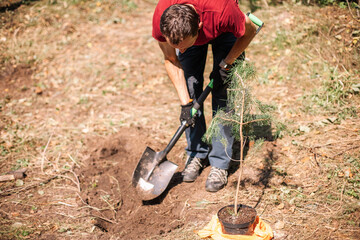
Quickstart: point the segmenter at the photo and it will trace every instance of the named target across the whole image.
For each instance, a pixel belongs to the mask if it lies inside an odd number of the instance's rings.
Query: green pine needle
[[[262,127],[270,127],[274,121],[272,115],[276,108],[273,105],[265,104],[253,97],[249,85],[250,81],[256,77],[256,72],[253,64],[245,62],[238,61],[232,70],[228,79],[229,83],[227,104],[227,108],[219,110],[214,117],[206,133],[203,138],[204,141],[211,143],[212,139],[220,137],[220,132],[219,125],[230,126],[236,140],[240,140],[240,127],[242,126],[244,134],[248,139],[254,139],[263,138],[261,131]],[[241,115],[243,115],[243,123],[241,126]],[[226,147],[227,142],[223,139],[222,141]],[[242,113],[242,105],[244,101],[244,107]],[[279,131],[275,135],[280,136]]]

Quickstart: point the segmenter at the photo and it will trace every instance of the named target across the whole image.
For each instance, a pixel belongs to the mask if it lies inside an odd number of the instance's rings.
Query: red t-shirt
[[[153,15],[153,25],[152,36],[157,40],[162,42],[166,41],[160,30],[160,18],[164,11],[170,6],[176,4],[190,4],[194,6],[200,17],[200,21],[203,22],[203,27],[200,29],[198,37],[194,45],[203,45],[214,39],[223,33],[230,32],[234,34],[234,36],[238,38],[244,35],[245,29],[245,15],[239,8],[237,0],[159,0]]]

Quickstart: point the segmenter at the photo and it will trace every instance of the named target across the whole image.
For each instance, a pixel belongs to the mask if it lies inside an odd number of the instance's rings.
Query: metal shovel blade
[[[161,159],[161,152],[156,152],[147,146],[133,174],[132,184],[136,189],[142,200],[150,200],[156,198],[164,192],[176,170],[178,167],[177,165],[165,159]]]

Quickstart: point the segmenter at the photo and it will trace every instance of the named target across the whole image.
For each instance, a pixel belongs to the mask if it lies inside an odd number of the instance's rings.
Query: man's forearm
[[[244,39],[240,38],[238,38],[234,44],[232,48],[224,60],[225,63],[229,64],[233,64],[236,60],[246,48],[249,44],[251,42],[252,38],[250,39],[246,39],[246,42]]]
[[[189,103],[190,98],[189,96],[187,87],[186,82],[184,77],[184,73],[179,62],[177,60],[175,63],[165,59],[165,67],[169,77],[174,85],[179,97],[182,106],[183,105]]]
[[[246,30],[244,35],[240,38],[238,38],[230,51],[224,60],[226,64],[233,64],[235,61],[242,53],[248,46],[256,34],[256,28],[255,26],[247,16],[246,17],[246,25],[245,23]]]
[[[181,105],[185,105],[189,102],[190,98],[188,92],[183,70],[179,61],[176,55],[175,49],[165,42],[159,42],[159,46],[161,49],[164,55],[165,65],[166,70],[170,79],[175,87],[176,90],[178,94],[181,104]]]

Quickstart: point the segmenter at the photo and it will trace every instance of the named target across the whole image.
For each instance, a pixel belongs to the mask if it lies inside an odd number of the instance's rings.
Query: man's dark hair
[[[196,36],[198,32],[199,22],[199,16],[196,12],[194,8],[188,5],[175,4],[167,8],[163,13],[160,20],[160,29],[163,36],[167,37],[171,43],[176,45],[186,38],[190,36]]]

